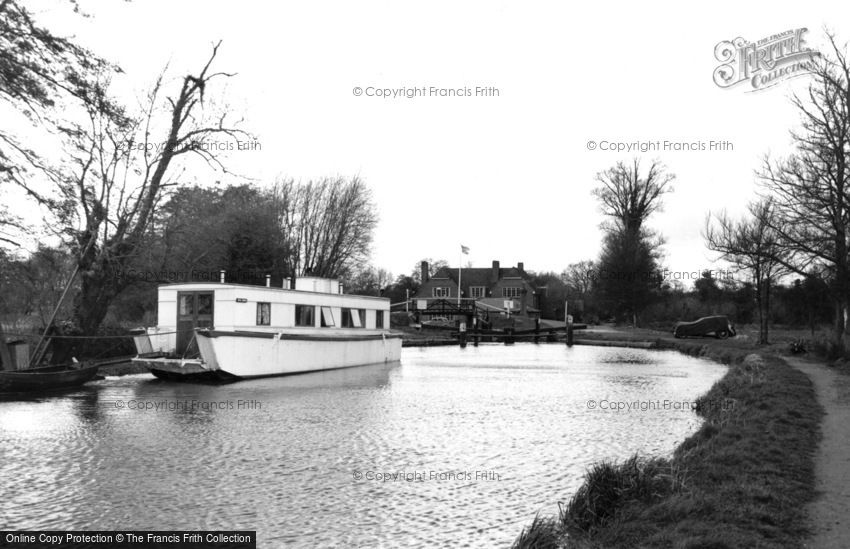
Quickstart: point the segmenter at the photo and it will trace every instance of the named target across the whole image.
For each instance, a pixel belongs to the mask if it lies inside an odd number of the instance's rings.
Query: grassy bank
[[[583,486],[563,505],[559,517],[539,518],[522,531],[514,546],[518,548],[612,548],[663,547],[678,548],[799,547],[807,532],[803,506],[815,497],[814,453],[819,437],[819,423],[823,413],[809,378],[774,355],[754,355],[748,347],[701,340],[664,340],[659,343],[693,356],[703,356],[731,365],[729,372],[702,397],[706,403],[729,402],[726,406],[702,406],[697,412],[706,420],[699,430],[680,445],[670,460],[636,457],[620,463],[599,463],[588,471]]]

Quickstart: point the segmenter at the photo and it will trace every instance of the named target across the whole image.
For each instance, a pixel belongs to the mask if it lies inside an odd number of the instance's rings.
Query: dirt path
[[[850,376],[842,375],[821,363],[793,358],[785,358],[788,362],[808,375],[814,383],[819,401],[826,411],[822,426],[823,437],[816,458],[817,490],[821,494],[809,507],[808,512],[815,534],[805,546],[814,549],[845,549],[850,547]]]

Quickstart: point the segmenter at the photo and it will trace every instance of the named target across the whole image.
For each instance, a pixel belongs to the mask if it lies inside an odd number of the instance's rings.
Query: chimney
[[[220,283],[225,283],[225,270],[221,270],[220,273]]]
[[[421,261],[421,283],[423,284],[428,282],[430,277],[429,274],[429,265],[427,261]]]
[[[282,284],[283,289],[291,289],[290,280],[290,278],[288,277],[284,277],[283,280],[283,286]]]
[[[266,276],[265,274],[266,282],[266,287],[270,287],[271,281],[271,275],[267,274]]]
[[[524,263],[522,262],[518,262],[517,267],[518,270],[522,272],[524,272]]]
[[[498,260],[493,260],[492,265],[491,282],[495,283],[499,280],[500,274],[500,264]]]

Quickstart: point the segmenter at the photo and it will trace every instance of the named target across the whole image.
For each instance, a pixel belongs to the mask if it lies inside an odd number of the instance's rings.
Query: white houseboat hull
[[[200,357],[196,359],[156,358],[136,357],[135,362],[142,364],[159,377],[170,379],[216,379],[221,380],[286,375],[398,361],[401,353],[401,335],[386,332],[369,334],[342,334],[291,332],[274,333],[238,331],[199,330],[196,336]]]

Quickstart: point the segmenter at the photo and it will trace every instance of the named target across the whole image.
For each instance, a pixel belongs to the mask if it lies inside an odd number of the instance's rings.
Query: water
[[[634,453],[667,455],[701,423],[690,409],[612,411],[599,408],[618,401],[690,401],[701,395],[726,372],[724,366],[672,352],[551,345],[518,344],[512,347],[489,345],[461,350],[455,347],[404,349],[400,363],[215,386],[163,382],[146,375],[111,378],[48,398],[0,402],[0,529],[257,529],[261,547],[507,546],[538,511],[549,514],[579,486],[585,467],[601,458],[624,458]]]

